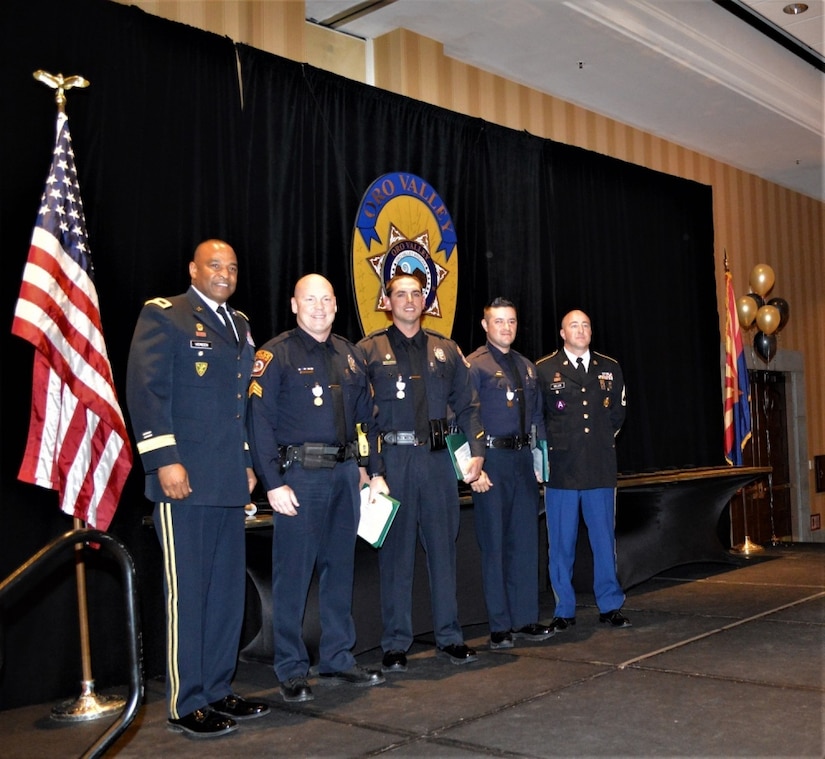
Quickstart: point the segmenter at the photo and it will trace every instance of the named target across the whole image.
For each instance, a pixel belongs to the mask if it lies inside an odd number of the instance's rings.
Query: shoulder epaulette
[[[611,357],[604,354],[598,352],[592,351],[593,353],[601,358],[602,358],[617,364],[619,363],[617,359]]]
[[[167,309],[172,307],[172,302],[166,298],[161,297],[157,297],[152,299],[145,301],[144,305],[155,305],[161,307],[159,308]]]
[[[450,339],[444,335],[430,328],[425,328],[422,329],[426,334],[443,339]]]
[[[237,309],[233,309],[234,313],[242,317],[243,318],[248,322],[249,322],[249,317],[243,312]]]
[[[278,344],[284,341],[292,336],[292,330],[282,332],[273,338],[272,338],[271,342],[273,345]]]
[[[382,334],[386,334],[388,330],[388,326],[383,328],[379,329],[372,332],[365,336],[367,338],[372,338]]]
[[[536,364],[537,365],[556,356],[559,352],[558,348],[557,350],[556,350],[550,354],[542,357],[535,362]]]
[[[352,342],[347,338],[343,336],[336,333],[331,333],[331,337],[342,341],[348,345],[352,345]]]

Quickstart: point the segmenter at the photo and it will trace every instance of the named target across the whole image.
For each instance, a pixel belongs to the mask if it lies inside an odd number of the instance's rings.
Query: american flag
[[[729,465],[742,466],[744,448],[751,435],[750,398],[749,380],[732,281],[732,276],[727,267],[725,272],[727,305],[726,312],[725,335],[726,362],[724,392],[724,435],[725,457]]]
[[[132,452],[122,412],[116,394],[104,339],[79,187],[67,117],[62,111],[57,117],[57,136],[51,165],[32,238],[11,332],[35,346],[31,413],[27,445],[18,477],[22,481],[58,491],[61,510],[93,527],[106,531],[112,519],[132,463]]]

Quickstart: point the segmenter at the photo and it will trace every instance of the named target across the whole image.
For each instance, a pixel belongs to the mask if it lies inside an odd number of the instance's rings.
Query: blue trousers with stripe
[[[579,523],[579,507],[588,531],[594,566],[594,592],[598,608],[602,613],[621,608],[626,598],[618,582],[616,571],[615,532],[615,500],[616,492],[614,488],[598,488],[581,490],[545,488],[545,497],[549,550],[549,564],[550,578],[556,602],[554,617],[575,617],[576,597],[572,582]]]
[[[243,507],[202,506],[177,503],[157,503],[154,510],[154,524],[163,552],[167,661],[166,693],[170,718],[178,719],[232,693],[231,684],[235,672],[244,612],[246,577],[245,554],[245,515]]]

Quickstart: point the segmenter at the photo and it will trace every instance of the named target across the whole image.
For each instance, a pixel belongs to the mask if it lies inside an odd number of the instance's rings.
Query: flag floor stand
[[[94,690],[94,680],[81,682],[82,690],[81,694],[76,700],[69,700],[54,707],[51,713],[51,718],[58,721],[71,722],[87,721],[105,717],[121,711],[125,708],[125,699],[117,696],[109,696],[96,694]]]
[[[52,708],[51,716],[54,720],[68,722],[87,721],[105,717],[124,709],[126,704],[125,699],[117,696],[104,696],[96,694],[94,688],[94,680],[91,673],[91,664],[85,567],[83,548],[82,542],[75,545],[75,571],[76,575],[82,664],[81,694],[77,699],[64,702]],[[79,530],[84,526],[82,520],[75,517],[73,521],[75,530]]]
[[[729,550],[732,554],[748,556],[760,553],[764,551],[763,547],[751,541],[750,537],[746,535],[744,542],[733,547]]]

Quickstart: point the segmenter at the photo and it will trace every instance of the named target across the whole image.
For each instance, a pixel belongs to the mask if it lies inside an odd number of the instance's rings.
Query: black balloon
[[[757,331],[754,336],[753,341],[754,350],[759,357],[767,363],[775,356],[777,348],[777,339],[775,334],[768,335],[761,331]]]
[[[787,323],[789,316],[789,304],[785,299],[778,297],[773,297],[767,303],[767,305],[772,305],[779,311],[780,317],[779,324],[775,332],[781,331]]]
[[[757,310],[765,305],[765,301],[762,296],[755,292],[750,292],[746,294],[756,302],[757,306]]]

